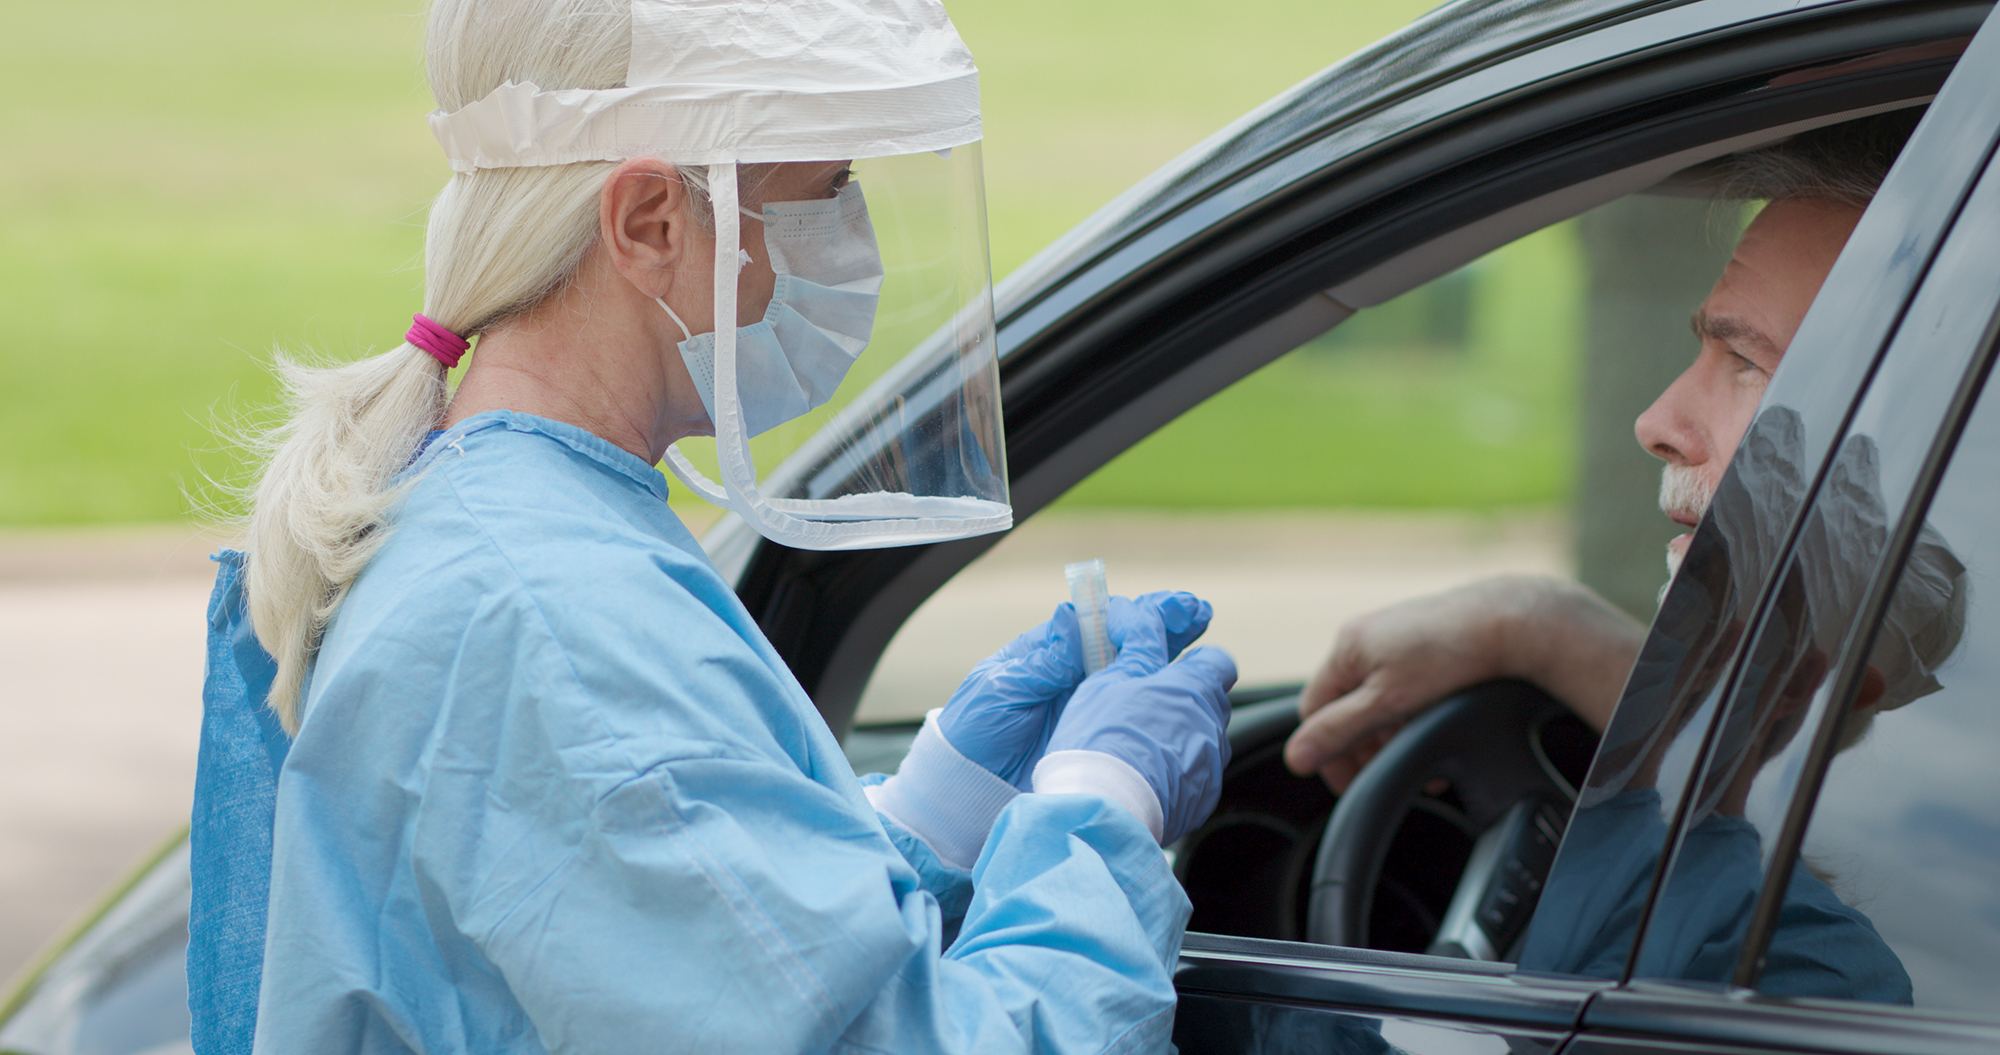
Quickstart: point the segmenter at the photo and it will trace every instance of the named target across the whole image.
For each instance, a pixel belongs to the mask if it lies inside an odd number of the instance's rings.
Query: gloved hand
[[[974,668],[938,716],[939,732],[961,754],[1020,790],[1028,790],[1035,765],[1043,755],[1064,704],[1084,677],[1081,632],[1073,605],[1059,604],[1050,620],[1020,636]],[[1138,624],[1159,627],[1159,646],[1170,659],[1205,631],[1212,617],[1212,606],[1185,592],[1155,592],[1133,599],[1114,597],[1110,603],[1106,627],[1114,644],[1131,635]]]
[[[1196,649],[1170,664],[1171,646],[1178,637],[1157,612],[1134,611],[1112,635],[1120,650],[1116,661],[1077,687],[1064,707],[1034,774],[1034,790],[1048,792],[1089,792],[1106,795],[1133,810],[1164,845],[1179,838],[1205,820],[1216,804],[1230,751],[1225,732],[1229,706],[1227,692],[1236,680],[1236,667],[1228,654],[1212,648]],[[1143,791],[1130,779],[1135,775],[1143,784]]]

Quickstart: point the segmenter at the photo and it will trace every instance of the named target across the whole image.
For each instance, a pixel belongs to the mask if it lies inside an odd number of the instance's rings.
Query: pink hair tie
[[[433,320],[420,313],[413,316],[413,325],[405,336],[406,341],[428,353],[450,370],[457,365],[465,351],[470,347],[469,342]]]

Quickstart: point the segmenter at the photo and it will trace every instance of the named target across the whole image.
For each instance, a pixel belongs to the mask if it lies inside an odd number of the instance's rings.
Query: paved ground
[[[185,529],[165,528],[40,535],[0,534],[0,742],[6,761],[0,765],[0,980],[7,977],[188,817],[200,708],[204,608],[211,574],[204,544]]]
[[[212,572],[205,555],[213,544],[186,529],[172,527],[47,534],[0,533],[0,858],[0,980],[10,975],[188,817],[198,725],[204,607]],[[1402,597],[1499,571],[1562,571],[1567,542],[1553,517],[1330,515],[1140,517],[1122,514],[1045,518],[1027,525],[934,598],[890,650],[864,705],[864,718],[917,714],[941,701],[969,666],[1067,597],[1061,564],[1098,555],[1106,559],[1114,593],[1184,587],[1212,599],[1218,614],[1209,639],[1235,652],[1247,683],[1301,678],[1318,659],[1342,618]]]
[[[1063,564],[1101,556],[1112,593],[1129,595],[1162,589],[1187,589],[1211,601],[1217,614],[1203,642],[1226,648],[1237,659],[1240,685],[1301,681],[1311,673],[1345,619],[1401,599],[1503,571],[1566,573],[1568,545],[1559,521],[1551,515],[1497,517],[1456,514],[1186,515],[1074,514],[1029,522],[933,596],[892,643],[864,697],[859,721],[912,717],[944,702],[966,670],[1021,631],[1042,621],[1068,594]]]

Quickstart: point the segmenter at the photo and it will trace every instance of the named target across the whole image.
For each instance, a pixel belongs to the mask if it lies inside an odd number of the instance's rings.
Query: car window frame
[[[1954,0],[1899,9],[1867,0],[1818,4],[1803,12],[1772,2],[1768,21],[1748,24],[1714,0],[1647,6],[1626,19],[1640,36],[1647,18],[1687,19],[1703,11],[1714,23],[1702,33],[1685,29],[1630,70],[1614,68],[1630,41],[1573,56],[1586,69],[1555,70],[1522,59],[1514,84],[1494,104],[1368,150],[1329,139],[1279,153],[1148,230],[1143,238],[1054,281],[1062,293],[1001,323],[1002,384],[1016,520],[1022,522],[1111,457],[1227,384],[1330,327],[1352,310],[1324,294],[1424,241],[1565,187],[1659,156],[1838,109],[1843,112],[1926,99],[1943,76],[1936,63],[1895,66],[1772,91],[1778,72],[1825,68],[1831,55],[1875,54],[1892,48],[1863,46],[1870,31],[1902,43],[1967,36],[1991,5],[1984,0]],[[945,581],[998,541],[993,536],[925,547],[840,554],[812,553],[762,543],[726,516],[707,544],[745,603],[838,735],[845,735],[873,667],[898,628]],[[1673,84],[1675,56],[1689,56],[1686,83],[1631,128],[1603,129],[1606,114],[1643,105]],[[1534,147],[1528,157],[1505,154],[1524,142]]]
[[[1366,950],[1322,949],[1297,943],[1269,942],[1256,951],[1242,947],[1247,940],[1191,933],[1183,957],[1183,971],[1177,980],[1184,992],[1208,998],[1281,998],[1295,1003],[1322,1000],[1416,1013],[1448,1013],[1407,994],[1408,978],[1401,975],[1357,988],[1353,977],[1403,971],[1442,982],[1455,1001],[1450,1013],[1489,1022],[1525,1023],[1526,1008],[1516,1003],[1521,993],[1535,993],[1533,1000],[1575,1009],[1578,1016],[1590,1002],[1617,982],[1513,972],[1505,977],[1505,986],[1446,958],[1411,955],[1391,966],[1377,961],[1378,954]],[[1854,392],[1839,393],[1835,414],[1848,407]],[[1547,1007],[1535,1002],[1534,1021],[1547,1022]],[[1487,1004],[1487,996],[1503,992],[1509,997]],[[1874,360],[1870,354],[1861,357],[1863,370]],[[1312,956],[1300,956],[1301,950],[1313,950]]]

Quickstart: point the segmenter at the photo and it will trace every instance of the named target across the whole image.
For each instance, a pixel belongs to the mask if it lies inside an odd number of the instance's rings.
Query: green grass
[[[422,117],[431,106],[418,66],[419,25],[413,0],[306,0],[277,6],[237,0],[89,0],[60,4],[0,0],[0,143],[0,378],[0,526],[170,519],[188,511],[182,492],[208,475],[234,477],[237,459],[211,436],[211,411],[255,410],[272,398],[265,365],[274,346],[347,357],[395,344],[419,302],[422,211],[447,173]],[[1193,0],[954,0],[953,15],[981,64],[988,133],[985,149],[995,273],[1005,272],[1127,186],[1259,102],[1420,13],[1431,0],[1238,0],[1224,14]],[[1142,448],[1074,500],[1155,502],[1172,490],[1177,504],[1297,503],[1296,484],[1170,471],[1157,484],[1133,483],[1152,447],[1175,442],[1173,432]],[[1424,413],[1464,413],[1431,387],[1480,389],[1479,381],[1436,381],[1397,362],[1327,367],[1326,398],[1379,403],[1334,376],[1401,391]],[[1406,490],[1321,486],[1322,501],[1430,503],[1453,491],[1401,472]],[[1260,373],[1207,413],[1221,414],[1263,384],[1298,406],[1299,385],[1272,385]],[[1321,415],[1359,421],[1353,413],[1314,403]],[[1522,466],[1523,479],[1554,479],[1545,469]]]
[[[1567,496],[1574,473],[1576,355],[1582,277],[1573,229],[1566,224],[1527,237],[1438,282],[1358,315],[1328,334],[1261,369],[1149,437],[1064,496],[1063,506],[1250,507],[1486,507],[1555,501]]]

